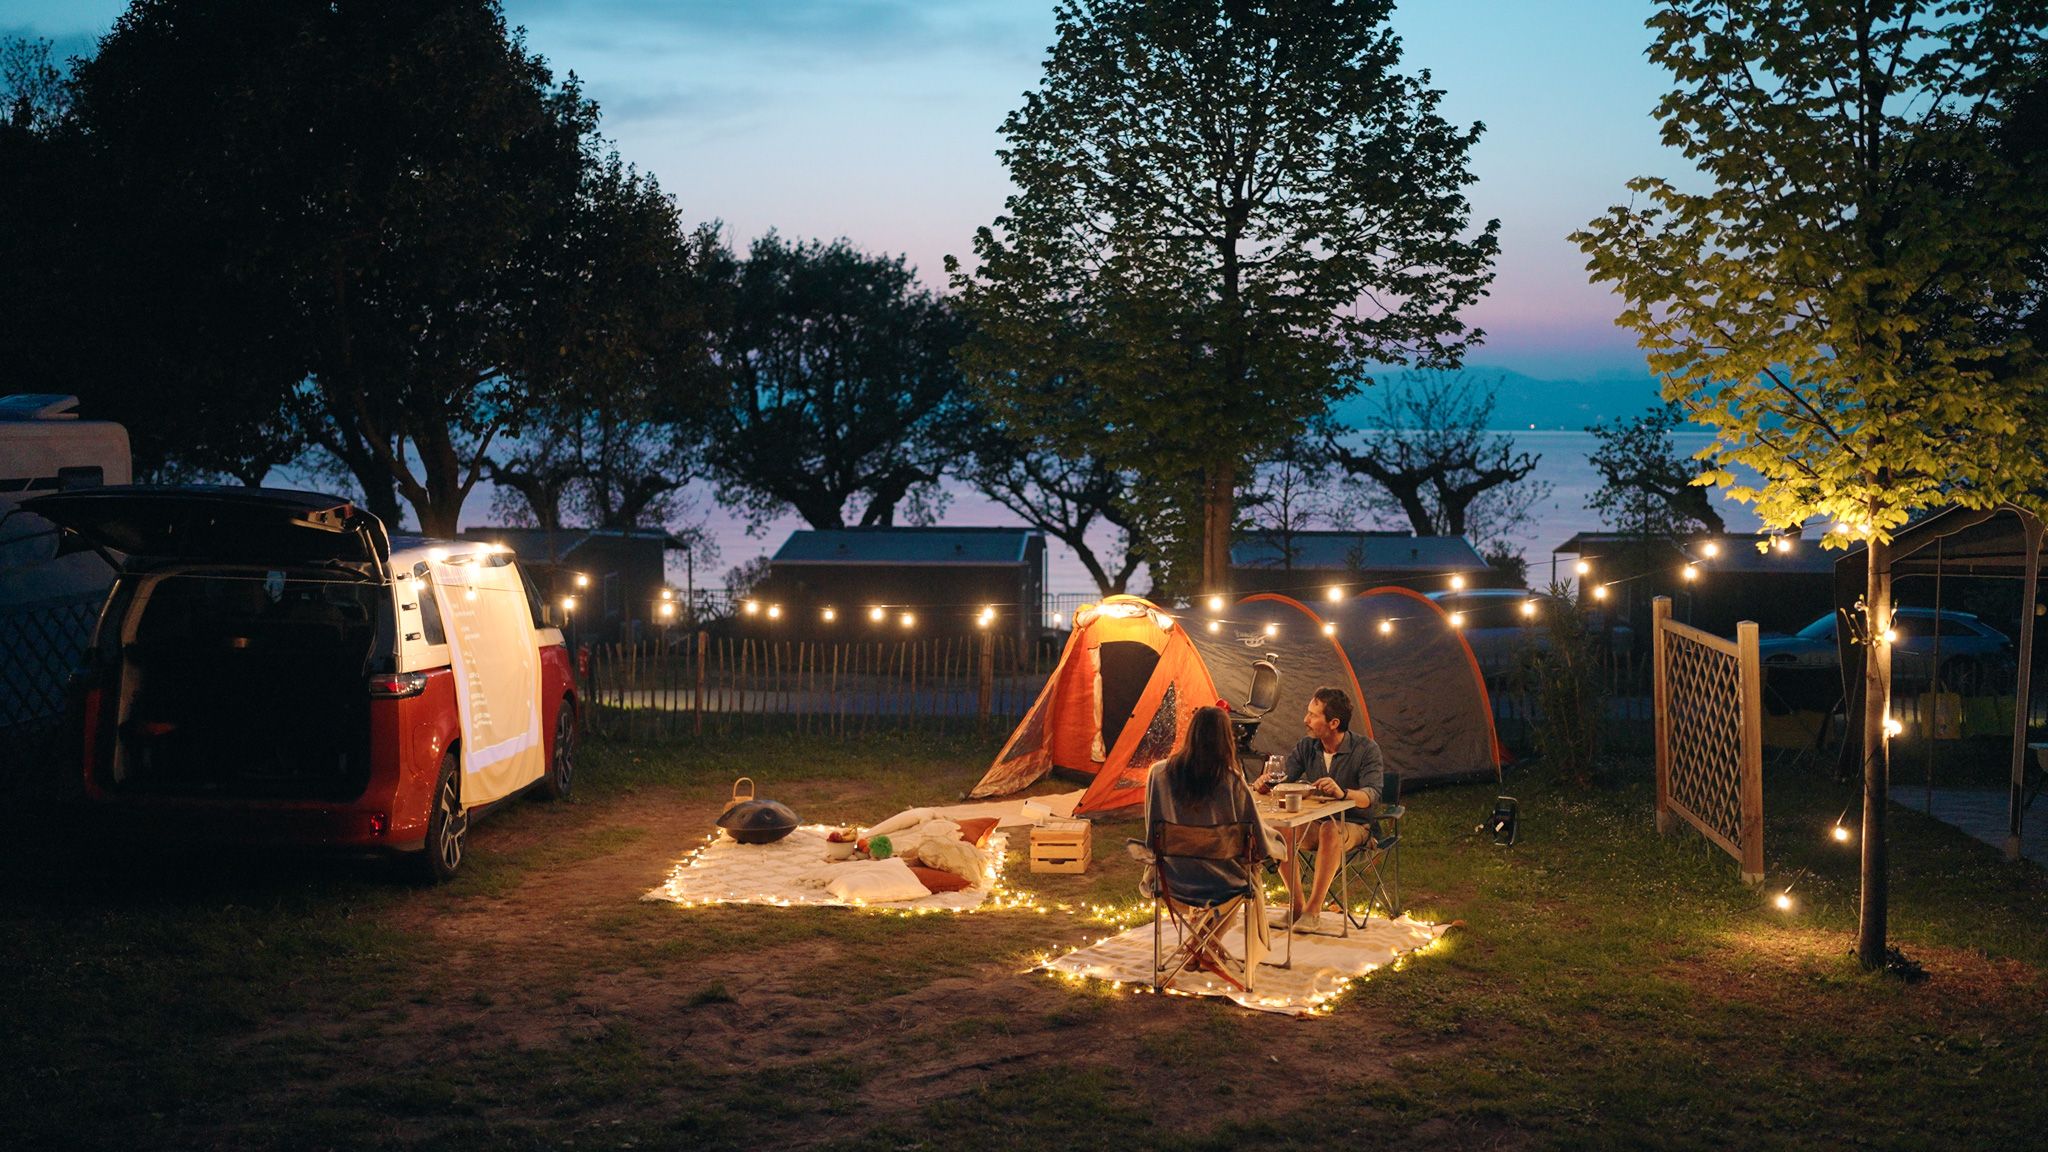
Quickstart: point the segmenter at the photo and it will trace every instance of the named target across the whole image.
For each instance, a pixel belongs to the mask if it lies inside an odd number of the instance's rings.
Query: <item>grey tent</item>
[[[1287,752],[1302,736],[1301,720],[1313,691],[1326,684],[1344,688],[1358,706],[1353,728],[1372,736],[1381,746],[1389,770],[1401,772],[1405,783],[1499,778],[1499,758],[1488,697],[1468,645],[1435,604],[1409,590],[1385,586],[1327,606],[1322,613],[1284,594],[1260,593],[1218,610],[1189,610],[1185,625],[1219,693],[1237,709],[1251,697],[1254,673],[1262,661],[1279,672],[1279,690],[1250,747],[1260,756]]]

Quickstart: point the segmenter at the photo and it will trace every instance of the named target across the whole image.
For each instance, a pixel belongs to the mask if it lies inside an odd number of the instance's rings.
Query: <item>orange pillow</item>
[[[910,871],[933,894],[957,891],[968,888],[970,884],[966,878],[944,870],[920,866],[910,866]]]
[[[986,847],[988,839],[999,823],[998,818],[977,818],[960,821],[960,836],[962,840],[977,847]]]

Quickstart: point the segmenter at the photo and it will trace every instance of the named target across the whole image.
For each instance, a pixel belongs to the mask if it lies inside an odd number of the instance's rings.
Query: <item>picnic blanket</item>
[[[833,825],[801,825],[781,840],[768,844],[741,844],[721,834],[696,853],[676,865],[665,881],[642,896],[644,900],[691,905],[726,903],[781,905],[853,906],[860,902],[842,899],[825,888],[835,868],[826,861],[826,837]],[[983,850],[988,880],[981,885],[873,906],[911,911],[966,911],[982,905],[999,881],[1006,842],[1004,834],[996,832]]]
[[[1292,968],[1272,967],[1286,957],[1287,942],[1276,929],[1266,963],[1257,968],[1251,993],[1244,992],[1207,973],[1186,969],[1169,988],[1181,994],[1224,997],[1252,1010],[1305,1016],[1317,1014],[1353,981],[1434,944],[1449,927],[1411,919],[1406,915],[1391,921],[1375,917],[1346,937],[1319,934],[1341,929],[1339,913],[1324,912],[1316,934],[1298,933],[1294,935]],[[1072,979],[1098,979],[1149,988],[1152,980],[1153,930],[1150,921],[1041,964],[1041,968]],[[1161,925],[1165,945],[1172,945],[1174,929],[1169,922]]]

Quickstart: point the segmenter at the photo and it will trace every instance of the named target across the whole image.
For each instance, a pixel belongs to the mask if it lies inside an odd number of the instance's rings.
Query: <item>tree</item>
[[[1666,142],[1699,167],[1711,189],[1689,193],[1666,179],[1640,178],[1629,184],[1639,203],[1616,208],[1575,235],[1595,281],[1613,282],[1628,303],[1618,322],[1637,332],[1669,399],[1714,433],[1712,481],[1752,504],[1769,528],[1792,528],[1815,516],[1831,518],[1868,543],[1868,577],[1860,612],[1871,636],[1890,620],[1890,534],[1918,510],[1946,502],[1979,508],[2040,489],[2043,471],[2035,442],[2045,381],[2039,352],[1985,319],[2027,290],[2027,262],[2042,240],[2044,181],[2019,171],[1998,146],[2020,90],[2039,76],[2044,16],[2039,6],[1972,0],[1935,4],[1888,0],[1791,6],[1759,0],[1668,0],[1652,19],[1651,59],[1671,73],[1677,87],[1658,105]],[[1858,955],[1867,968],[1885,963],[1889,647],[1871,645],[1862,682],[1864,767],[1862,889]],[[1763,477],[1761,486],[1736,485],[1727,463],[1745,464]]]
[[[1089,456],[1140,479],[1133,499],[1154,507],[1189,494],[1196,512],[1191,532],[1164,539],[1155,578],[1197,565],[1204,586],[1225,588],[1237,490],[1251,459],[1302,432],[1305,422],[1357,388],[1371,364],[1452,365],[1479,336],[1458,318],[1489,281],[1498,223],[1468,235],[1467,153],[1482,129],[1446,124],[1427,75],[1400,74],[1400,40],[1385,26],[1392,0],[1062,0],[1040,87],[1003,123],[1001,156],[1017,189],[994,224],[975,234],[976,271],[949,257],[948,268],[977,329],[962,359],[981,396],[1008,423],[1067,457]]]
[[[53,62],[51,41],[10,36],[0,38],[0,125],[17,132],[48,133],[56,131],[69,116],[70,98],[65,71]]]
[[[1241,499],[1242,532],[1273,546],[1283,570],[1290,570],[1297,555],[1297,539],[1302,533],[1348,520],[1333,489],[1333,460],[1320,435],[1308,433],[1287,442],[1278,452],[1253,464],[1252,481]]]
[[[860,526],[891,526],[902,509],[914,523],[930,519],[945,498],[937,482],[958,451],[959,372],[951,357],[964,329],[948,302],[914,284],[914,273],[901,257],[868,257],[846,241],[789,243],[772,233],[754,242],[745,261],[730,265],[724,287],[729,310],[716,333],[716,358],[728,402],[711,415],[705,462],[723,483],[719,498],[759,523],[792,507],[815,529],[845,527],[850,504],[858,501]]]
[[[655,181],[621,163],[597,134],[597,111],[572,75],[558,83],[489,0],[136,0],[77,75],[74,112],[97,167],[116,193],[105,206],[111,232],[135,239],[150,299],[124,311],[142,321],[150,304],[192,302],[206,323],[197,342],[175,324],[138,325],[165,364],[186,366],[166,393],[179,402],[224,392],[221,415],[286,411],[289,426],[339,459],[362,486],[371,509],[396,522],[395,487],[430,534],[450,535],[496,441],[552,397],[626,364],[645,366],[690,345],[676,338],[678,293],[691,281],[689,240]]]
[[[1681,405],[1666,402],[1633,419],[1599,423],[1590,429],[1599,444],[1588,460],[1603,478],[1603,486],[1588,500],[1588,506],[1600,513],[1605,526],[1640,537],[1678,542],[1697,532],[1719,534],[1726,530],[1722,519],[1711,503],[1707,489],[1693,482],[1701,470],[1674,450],[1671,432],[1685,419]]]
[[[1128,504],[1130,478],[1114,471],[1092,456],[1070,458],[1023,439],[985,413],[975,412],[963,419],[970,450],[961,477],[979,492],[1068,546],[1087,570],[1103,596],[1124,593],[1134,572],[1145,562],[1150,547],[1139,533],[1142,520]],[[1101,555],[1089,537],[1099,521],[1116,527],[1119,538],[1115,551]]]
[[[1487,430],[1495,405],[1494,385],[1461,373],[1446,378],[1407,372],[1378,393],[1372,412],[1373,427],[1359,434],[1357,448],[1344,444],[1344,429],[1327,428],[1324,442],[1338,468],[1370,482],[1365,501],[1379,512],[1399,511],[1417,535],[1465,536],[1481,550],[1500,552],[1508,547],[1510,536],[1529,520],[1533,507],[1550,493],[1548,482],[1529,479],[1541,456],[1516,450],[1512,437]]]

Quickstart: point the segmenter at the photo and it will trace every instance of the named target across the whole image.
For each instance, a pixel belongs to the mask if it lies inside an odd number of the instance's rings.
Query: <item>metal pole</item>
[[[2041,522],[2030,514],[2022,514],[2022,525],[2026,554],[2024,586],[2015,695],[2014,733],[2010,773],[2008,834],[2004,847],[2006,859],[2016,861],[2021,858],[2025,757],[2031,753],[2026,741],[2031,691],[2031,671],[2035,616],[2034,609],[2038,582],[2043,530]]]

